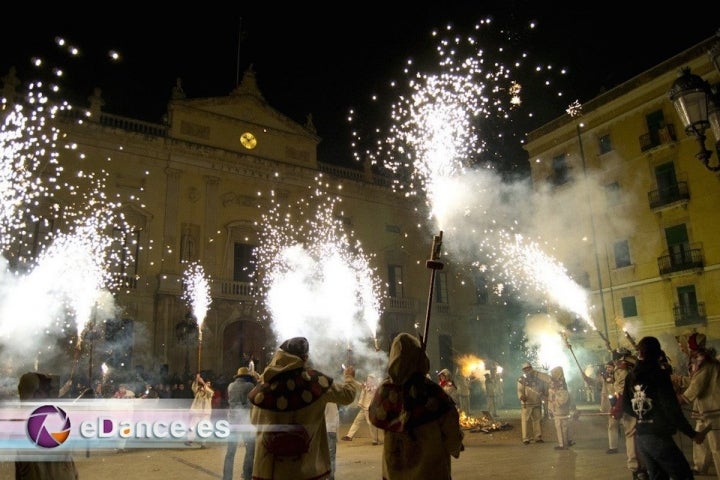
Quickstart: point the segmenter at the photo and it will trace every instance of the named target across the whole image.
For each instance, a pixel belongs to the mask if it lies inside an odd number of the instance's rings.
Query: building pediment
[[[169,134],[173,138],[217,148],[310,167],[315,167],[317,163],[317,146],[320,140],[311,124],[303,126],[284,115],[268,105],[257,87],[253,73],[250,69],[245,75],[242,83],[228,96],[196,99],[176,98],[171,101],[168,108],[169,116]]]

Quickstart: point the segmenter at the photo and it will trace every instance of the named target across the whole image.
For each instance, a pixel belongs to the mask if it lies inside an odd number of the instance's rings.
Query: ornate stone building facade
[[[198,362],[195,324],[183,296],[182,273],[187,262],[200,262],[211,279],[212,304],[202,325],[202,368],[230,378],[239,365],[254,357],[258,370],[264,367],[278,344],[269,325],[258,314],[249,260],[258,242],[260,216],[269,205],[269,192],[288,202],[301,198],[321,174],[343,199],[342,219],[373,257],[373,265],[386,287],[378,335],[379,348],[387,349],[393,335],[401,331],[422,333],[425,322],[430,271],[426,267],[433,235],[423,224],[414,201],[392,191],[389,178],[366,169],[351,169],[318,162],[316,148],[320,140],[309,116],[305,125],[295,122],[269,106],[258,89],[255,73],[247,70],[240,85],[226,97],[190,99],[185,96],[179,81],[169,99],[166,124],[155,124],[117,116],[102,110],[104,103],[99,89],[90,98],[90,108],[59,117],[61,129],[83,154],[81,159],[62,153],[67,169],[102,169],[108,173],[108,198],[122,198],[122,208],[130,230],[113,232],[117,242],[133,255],[119,273],[123,287],[113,294],[121,312],[107,324],[103,334],[106,342],[115,344],[108,358],[115,368],[139,368],[176,374],[194,372]],[[453,368],[453,358],[460,353],[500,353],[504,349],[487,334],[502,332],[504,306],[501,302],[494,303],[485,285],[473,286],[473,279],[448,259],[437,279],[428,348],[435,369]],[[15,88],[5,80],[8,93]]]

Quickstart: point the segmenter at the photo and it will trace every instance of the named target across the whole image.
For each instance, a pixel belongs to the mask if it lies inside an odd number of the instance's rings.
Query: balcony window
[[[625,297],[621,298],[621,302],[623,314],[623,318],[633,317],[637,316],[638,312],[637,309],[636,300],[635,296]]]
[[[479,305],[487,305],[489,301],[489,290],[486,278],[481,273],[476,273],[474,277],[474,281],[476,302]]]
[[[566,156],[564,153],[553,158],[552,163],[552,168],[551,181],[555,186],[559,186],[564,184],[568,182],[569,178],[568,166],[567,165]]]
[[[403,270],[402,266],[398,265],[388,265],[388,295],[393,298],[404,298],[403,281]]]
[[[599,151],[601,155],[609,152],[613,150],[611,139],[609,133],[601,136],[598,141]]]
[[[138,261],[140,246],[140,228],[128,228],[130,229],[118,228],[113,228],[113,240],[111,248],[113,257],[115,261],[111,267],[113,274],[118,286],[126,288],[135,288],[138,271]]]
[[[233,268],[233,281],[251,283],[254,279],[256,269],[255,246],[253,245],[242,243],[234,243]]]
[[[613,250],[614,250],[615,264],[616,268],[621,268],[626,267],[631,265],[631,261],[630,257],[629,246],[627,240],[622,240],[614,243]]]
[[[606,185],[605,188],[606,199],[608,206],[616,205],[620,203],[620,184],[616,181]]]
[[[447,272],[436,272],[435,276],[434,295],[434,300],[439,304],[448,304],[447,276]]]

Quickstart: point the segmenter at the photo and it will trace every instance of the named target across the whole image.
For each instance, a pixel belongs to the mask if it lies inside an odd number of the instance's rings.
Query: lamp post
[[[715,150],[717,156],[720,145],[720,104],[719,85],[712,86],[699,76],[691,73],[689,67],[685,67],[679,72],[679,76],[673,83],[668,94],[683,124],[686,134],[696,138],[700,148],[696,156],[708,170],[715,172],[720,171],[720,160],[716,160],[711,166],[712,151],[707,149],[705,145],[706,136],[705,131],[710,128],[715,138]],[[720,73],[720,38],[708,52],[715,69]]]

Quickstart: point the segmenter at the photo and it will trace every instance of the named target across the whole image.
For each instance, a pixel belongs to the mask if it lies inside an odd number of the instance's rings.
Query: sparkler
[[[183,275],[183,284],[185,288],[183,294],[191,309],[193,314],[197,321],[198,331],[197,372],[201,371],[202,341],[202,325],[206,316],[209,307],[212,301],[210,293],[210,287],[203,268],[198,262],[192,262],[186,266]]]

